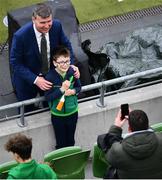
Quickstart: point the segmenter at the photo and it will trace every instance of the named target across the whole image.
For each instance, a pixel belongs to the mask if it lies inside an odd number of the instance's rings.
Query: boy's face
[[[70,63],[70,57],[67,57],[61,56],[59,57],[58,57],[56,61],[53,61],[54,65],[57,69],[58,70],[62,73],[68,72],[66,71],[69,69]]]

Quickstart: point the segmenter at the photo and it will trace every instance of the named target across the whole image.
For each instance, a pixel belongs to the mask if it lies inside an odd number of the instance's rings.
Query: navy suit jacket
[[[26,25],[22,27],[15,33],[13,37],[11,50],[10,53],[10,62],[12,70],[12,82],[18,94],[22,90],[25,94],[26,88],[28,86],[33,86],[33,84],[36,78],[39,74],[41,70],[41,63],[40,54],[32,22],[26,24]],[[74,61],[74,57],[72,47],[70,42],[64,33],[60,21],[55,19],[49,32],[50,50],[51,54],[52,53],[55,47],[59,45],[63,45],[67,47],[70,50],[71,54],[71,63],[72,65]]]

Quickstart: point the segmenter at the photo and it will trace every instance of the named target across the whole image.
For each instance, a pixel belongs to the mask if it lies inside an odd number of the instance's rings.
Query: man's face
[[[50,29],[52,25],[52,15],[48,16],[50,17],[44,18],[43,18],[37,15],[36,17],[32,17],[33,23],[34,23],[37,30],[41,33],[45,33],[49,32]]]

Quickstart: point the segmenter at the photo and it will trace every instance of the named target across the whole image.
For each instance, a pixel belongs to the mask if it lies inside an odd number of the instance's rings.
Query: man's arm
[[[99,148],[100,147],[104,147],[103,151],[106,152],[111,148],[112,144],[116,142],[120,142],[122,139],[122,127],[126,120],[127,119],[123,119],[122,121],[121,116],[121,111],[119,111],[115,119],[114,125],[111,126],[107,134],[105,134],[104,138],[101,136],[98,136],[98,141]],[[100,139],[99,139],[100,137],[102,138]]]
[[[21,36],[15,34],[13,38],[11,50],[10,61],[10,63],[13,69],[13,73],[20,77],[26,81],[30,84],[36,84],[40,89],[45,90],[46,90],[52,87],[52,83],[51,83],[47,81],[42,77],[40,77],[33,73],[30,69],[26,64],[24,61],[25,61],[25,53],[27,53],[23,51],[26,51],[22,48],[24,48],[24,43]]]
[[[119,110],[117,115],[115,119],[114,125],[111,126],[108,133],[105,137],[105,144],[106,142],[109,146],[109,149],[115,141],[116,142],[123,140],[122,139],[122,127],[127,119],[121,119],[121,110]]]
[[[109,130],[108,134],[109,134],[111,138],[106,137],[108,138],[104,141],[108,141],[106,142],[109,143],[110,146],[106,153],[106,158],[111,165],[115,167],[118,167],[118,157],[117,157],[119,153],[117,152],[120,151],[122,148],[122,143],[121,143],[123,138],[122,137],[122,128],[124,124],[127,120],[127,118],[126,118],[122,120],[121,117],[121,110],[119,110],[115,119],[114,123]]]
[[[27,81],[29,82],[27,83],[33,84],[33,83],[37,76],[27,67],[25,65],[23,61],[24,60],[23,55],[24,51],[23,48],[24,46],[22,38],[16,34],[13,37],[11,49],[10,56],[10,63],[12,67],[13,71],[13,73],[15,73],[23,79]]]

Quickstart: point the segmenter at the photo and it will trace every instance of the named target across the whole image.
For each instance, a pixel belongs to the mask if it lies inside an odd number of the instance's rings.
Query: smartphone
[[[129,105],[127,104],[121,104],[121,119],[124,119],[127,114],[128,117],[129,113]]]

